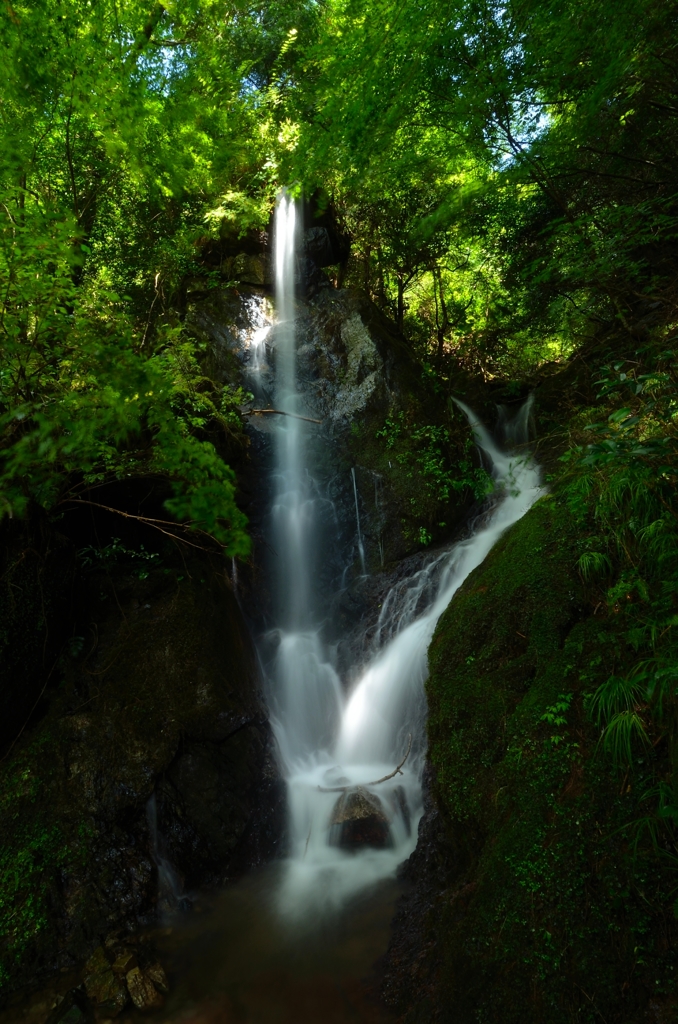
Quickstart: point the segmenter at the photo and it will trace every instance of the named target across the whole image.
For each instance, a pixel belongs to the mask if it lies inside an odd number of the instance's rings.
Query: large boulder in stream
[[[383,849],[392,845],[389,819],[379,797],[362,787],[358,786],[347,790],[337,800],[330,819],[330,844],[350,852],[355,852],[364,847]]]

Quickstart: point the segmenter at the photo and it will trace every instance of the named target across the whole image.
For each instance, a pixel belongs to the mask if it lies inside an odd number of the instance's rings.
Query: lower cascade
[[[295,259],[295,204],[284,192],[277,205],[275,225],[277,324],[276,405],[284,415],[274,418],[276,460],[272,517],[272,545],[276,552],[276,628],[267,635],[277,640],[277,652],[267,671],[268,694],[281,768],[287,786],[289,854],[279,893],[279,909],[291,915],[338,905],[369,884],[389,876],[414,849],[422,807],[422,776],[425,752],[427,650],[438,619],[466,578],[483,560],[504,531],[522,517],[542,492],[539,467],[525,451],[531,400],[510,421],[503,415],[502,433],[509,446],[505,451],[466,405],[457,403],[468,419],[495,487],[466,537],[434,556],[404,584],[394,587],[384,601],[369,657],[351,668],[352,685],[347,693],[321,637],[323,597],[315,592],[316,566],[322,555],[322,532],[318,512],[319,500],[303,444],[307,427],[295,372],[294,289]],[[361,567],[364,559],[360,534],[358,539]]]

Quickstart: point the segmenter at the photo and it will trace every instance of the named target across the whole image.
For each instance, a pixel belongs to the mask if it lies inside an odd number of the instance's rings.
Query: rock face
[[[0,811],[3,823],[0,900],[0,979],[6,988],[86,959],[96,941],[116,928],[134,929],[155,916],[163,874],[171,863],[175,898],[186,888],[215,883],[273,855],[281,835],[283,791],[273,762],[267,712],[261,700],[252,644],[220,558],[187,551],[179,558],[171,552],[150,562],[91,567],[79,579],[82,601],[73,629],[78,640],[64,650],[56,685],[46,691],[50,703],[41,721],[25,731],[0,770]],[[120,974],[109,964],[100,976],[93,970],[90,985],[100,1003],[117,1004]]]
[[[381,849],[388,847],[392,843],[389,820],[382,803],[378,797],[361,786],[345,791],[338,799],[334,807],[330,821],[330,843],[352,853],[366,846]]]
[[[404,557],[426,561],[436,544],[454,533],[476,498],[468,488],[441,490],[427,474],[431,444],[442,438],[437,467],[463,459],[468,469],[474,457],[469,425],[422,377],[421,368],[392,324],[360,292],[326,287],[296,305],[297,377],[307,412],[321,423],[305,426],[304,442],[317,486],[319,526],[313,570],[320,594],[333,595],[322,610],[326,621],[325,640],[336,647],[340,670],[360,658],[368,631],[376,625],[380,605]],[[254,393],[253,407],[263,409],[274,405],[278,337],[269,292],[239,284],[237,288],[218,287],[208,294],[190,293],[187,322],[208,350],[209,374],[220,379],[232,378],[238,364],[245,387]],[[265,590],[275,556],[268,545],[273,415],[249,417],[249,463],[240,474],[241,493],[255,544],[255,590],[246,571],[242,573],[240,597],[252,622],[263,624],[270,616],[272,595]],[[364,575],[359,554],[356,514],[356,490],[366,568],[371,575]]]
[[[35,509],[27,521],[4,520],[0,537],[0,757],[6,754],[8,748],[22,729],[42,712],[41,701],[46,682],[54,676],[63,645],[70,634],[76,598],[74,591],[76,576],[73,545],[47,522],[46,518]]]

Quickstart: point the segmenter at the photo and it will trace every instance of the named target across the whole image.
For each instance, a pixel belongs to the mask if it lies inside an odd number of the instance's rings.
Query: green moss
[[[465,870],[450,881],[439,941],[448,1003],[458,1008],[459,1021],[515,1022],[642,1021],[651,994],[663,999],[675,990],[673,955],[676,925],[671,909],[675,877],[671,863],[630,824],[643,818],[644,796],[665,770],[662,745],[640,758],[624,779],[598,746],[598,734],[586,711],[592,693],[611,670],[633,657],[616,616],[594,614],[575,571],[578,529],[563,502],[551,496],[542,500],[502,538],[483,565],[471,575],[441,620],[431,646],[429,684],[431,758],[437,771],[437,797],[457,846],[465,849]]]
[[[75,870],[85,863],[87,844],[91,831],[84,823],[73,828],[71,823],[55,821],[53,801],[44,798],[51,788],[53,774],[54,740],[47,728],[43,727],[33,741],[5,766],[0,778],[0,817],[3,823],[3,841],[0,858],[0,990],[9,981],[27,958],[35,954],[42,933],[54,925],[54,882],[62,873]]]

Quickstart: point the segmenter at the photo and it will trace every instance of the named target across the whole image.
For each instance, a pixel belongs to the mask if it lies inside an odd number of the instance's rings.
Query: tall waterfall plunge
[[[427,649],[437,621],[468,574],[481,563],[500,535],[523,515],[541,493],[539,470],[529,457],[501,450],[489,432],[461,402],[495,482],[493,497],[468,538],[451,546],[408,580],[395,586],[384,601],[371,656],[353,673],[357,681],[346,695],[321,638],[321,622],[316,618],[319,595],[314,594],[315,563],[322,554],[322,533],[318,524],[319,497],[303,447],[309,425],[295,416],[304,414],[296,384],[294,309],[295,204],[283,193],[276,209],[275,236],[277,326],[276,407],[291,415],[276,417],[275,432],[276,461],[273,512],[273,544],[277,557],[277,654],[269,678],[269,697],[282,771],[287,783],[290,850],[279,898],[282,910],[296,914],[339,904],[369,883],[390,875],[414,848],[422,808],[421,775],[425,753],[425,681],[427,669]],[[352,853],[332,844],[331,822],[340,791],[357,786],[378,797],[390,827],[389,842],[381,848],[363,847]],[[512,446],[524,442],[530,408],[526,407],[512,420],[503,412],[503,434]],[[410,753],[400,775],[392,773],[409,748]]]

